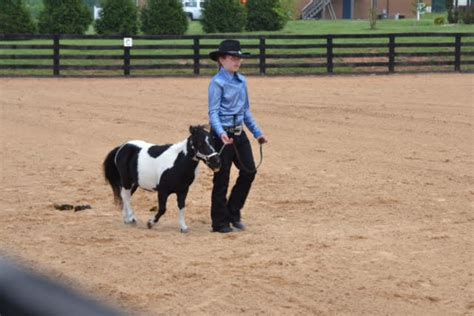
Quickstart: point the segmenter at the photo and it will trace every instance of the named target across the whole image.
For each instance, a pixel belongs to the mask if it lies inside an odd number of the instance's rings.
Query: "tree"
[[[370,30],[374,30],[376,29],[377,19],[377,8],[372,5],[369,9],[368,14]]]
[[[188,27],[188,22],[186,14],[183,10],[181,1],[175,0],[148,0],[147,4],[143,8],[141,12],[141,29],[145,34],[154,35],[152,34],[161,35],[181,35],[185,33]]]
[[[288,16],[287,15],[282,8],[279,0],[248,0],[247,7],[248,15],[248,19],[246,29],[250,31],[259,31],[263,30],[268,31],[272,31],[281,30],[285,25],[288,20]]]
[[[36,32],[36,26],[32,18],[30,11],[27,9],[22,0],[0,0],[0,33],[5,34],[30,34]]]
[[[91,13],[92,15],[94,11],[94,6],[100,6],[100,1],[98,0],[83,0],[86,5]]]
[[[41,0],[24,0],[25,5],[29,11],[30,11],[33,18],[36,22],[38,20],[40,13],[43,9],[43,1]]]
[[[138,33],[138,12],[134,1],[130,0],[104,0],[103,9],[100,14],[100,19],[96,20],[95,27],[98,34],[111,34],[134,35]]]
[[[246,22],[246,10],[240,3],[238,0],[207,0],[205,3],[203,13],[203,18],[201,22],[204,32],[208,33],[225,32],[240,32],[244,29]]]
[[[454,7],[453,2],[453,0],[446,0],[447,17],[448,23],[452,24],[454,23],[458,23],[459,17],[458,4],[457,0],[456,1],[456,7]]]
[[[55,34],[83,34],[87,31],[88,27],[92,21],[92,17],[87,7],[82,0],[43,0],[44,6],[43,11],[40,12],[38,27],[40,33]]]

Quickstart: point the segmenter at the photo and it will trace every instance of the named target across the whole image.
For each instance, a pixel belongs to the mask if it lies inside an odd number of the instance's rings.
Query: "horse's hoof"
[[[180,232],[185,234],[189,232],[189,228],[184,228],[186,229],[181,228],[180,231]]]
[[[125,224],[127,225],[131,225],[135,226],[137,223],[137,221],[134,217],[133,219],[124,221]]]
[[[150,219],[147,223],[147,225],[148,229],[152,229],[153,225],[152,219],[151,221]]]

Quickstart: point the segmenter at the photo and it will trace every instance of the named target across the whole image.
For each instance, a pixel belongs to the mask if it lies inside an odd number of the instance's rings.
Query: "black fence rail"
[[[238,39],[242,42],[242,49],[251,53],[242,66],[246,74],[267,75],[284,75],[350,73],[389,73],[411,71],[427,72],[436,71],[474,71],[474,33],[402,33],[398,34],[352,34],[330,35],[271,35],[263,36],[253,35],[224,37]],[[87,36],[71,35],[18,35],[0,34],[0,76],[149,76],[172,75],[206,75],[214,73],[217,65],[209,59],[208,54],[217,47],[223,35],[185,36],[109,36],[91,35]]]

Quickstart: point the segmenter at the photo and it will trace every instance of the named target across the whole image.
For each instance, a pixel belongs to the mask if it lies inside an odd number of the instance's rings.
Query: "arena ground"
[[[138,191],[133,201],[139,220],[137,227],[127,227],[122,223],[121,211],[114,206],[110,187],[104,181],[101,164],[108,151],[126,140],[141,139],[156,143],[178,142],[187,137],[188,125],[207,122],[207,78],[119,79],[0,79],[1,130],[1,211],[0,248],[3,254],[88,294],[138,314],[241,314],[449,315],[474,314],[474,169],[473,98],[474,76],[470,74],[425,74],[420,75],[313,77],[248,78],[253,112],[270,141],[264,148],[264,160],[244,211],[248,231],[223,235],[211,232],[209,211],[212,173],[202,164],[200,178],[191,189],[188,201],[187,221],[191,232],[180,234],[175,197],[170,198],[168,212],[151,231],[145,227],[157,198],[153,193]],[[54,203],[90,204],[93,208],[77,212],[54,210]],[[253,141],[254,151],[258,160],[257,144]]]

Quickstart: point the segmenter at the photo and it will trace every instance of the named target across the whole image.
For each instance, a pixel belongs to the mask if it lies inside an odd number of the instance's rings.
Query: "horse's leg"
[[[137,184],[133,184],[131,190],[131,195],[133,195],[137,189],[138,187],[138,185]]]
[[[124,223],[127,224],[136,224],[137,221],[131,204],[132,189],[126,189],[122,187],[120,192],[123,204],[123,215]]]
[[[120,175],[121,187],[120,195],[122,199],[123,207],[123,218],[125,224],[134,224],[137,222],[131,203],[131,197],[135,191],[137,187],[137,170],[131,167],[134,165],[136,166],[137,159],[139,150],[134,146],[129,145],[125,144],[119,150],[116,155],[115,160],[116,165],[118,171]]]
[[[153,219],[150,219],[147,224],[148,228],[150,229],[158,222],[160,218],[166,211],[166,207],[167,201],[169,194],[168,192],[160,192],[159,190],[158,195],[158,210],[156,214]]]
[[[177,200],[179,211],[179,221],[180,229],[181,233],[186,233],[189,231],[188,227],[185,222],[185,201],[188,193],[188,189],[185,190],[177,193]]]

